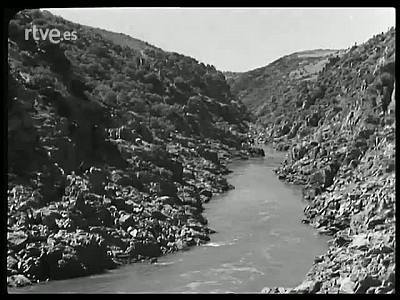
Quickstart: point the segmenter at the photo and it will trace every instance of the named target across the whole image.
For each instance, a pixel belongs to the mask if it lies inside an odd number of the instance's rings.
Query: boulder
[[[153,218],[164,221],[165,220],[169,217],[165,215],[161,212],[156,210],[154,212],[153,210],[151,214]]]
[[[7,277],[7,285],[13,287],[21,287],[26,286],[31,284],[31,281],[25,276],[21,274],[17,274],[19,275],[14,275]]]
[[[14,257],[10,255],[8,255],[7,258],[7,268],[8,272],[10,269],[10,271],[12,270],[17,269],[18,260]]]
[[[98,218],[103,225],[106,226],[111,227],[113,224],[113,220],[114,220],[109,210],[103,207],[99,207],[101,208],[98,208],[96,213]]]
[[[85,233],[80,240],[79,246],[75,247],[77,258],[84,267],[87,274],[93,274],[98,273],[106,269],[112,268],[114,265],[107,253],[108,250],[106,244],[103,239],[98,236]]]
[[[15,251],[19,251],[24,248],[28,241],[28,236],[25,232],[21,231],[15,231],[13,232],[8,232],[7,236],[7,240],[9,249],[11,249]]]
[[[267,287],[266,287],[262,289],[261,293],[271,294],[273,290],[271,288]]]
[[[220,163],[219,162],[218,153],[214,151],[206,149],[199,149],[199,154],[206,159],[216,164]]]
[[[174,183],[173,182],[165,181],[160,181],[157,185],[157,191],[158,195],[163,196],[168,196],[175,197],[177,192],[177,189]]]
[[[361,234],[353,237],[353,240],[349,246],[356,249],[361,250],[365,250],[369,249],[370,245],[370,243],[368,239],[365,234]]]
[[[125,127],[124,127],[119,130],[120,138],[129,142],[133,143],[138,136],[138,135],[134,133],[134,131],[129,129]]]
[[[179,240],[175,242],[175,246],[176,246],[178,250],[186,250],[188,247],[187,243],[185,241]]]
[[[307,124],[309,126],[314,127],[318,126],[318,123],[321,117],[319,114],[320,113],[315,112],[313,113],[306,118]]]
[[[177,205],[181,205],[184,203],[177,197],[165,196],[161,196],[156,199],[162,203],[162,204]]]
[[[195,177],[193,173],[194,172],[188,169],[184,169],[183,172],[183,178],[187,179],[185,180],[190,179],[195,179]]]
[[[202,189],[199,193],[199,194],[204,196],[208,198],[209,199],[211,198],[213,194],[212,191],[211,191],[207,189]]]
[[[265,157],[265,153],[263,149],[262,148],[258,148],[252,147],[248,150],[249,152],[252,156],[258,156]]]
[[[150,258],[153,257],[157,257],[161,255],[162,254],[160,246],[156,243],[152,242],[145,242],[139,241],[141,242],[135,242],[129,247],[128,252],[131,257],[136,257],[139,255]]]
[[[46,209],[42,209],[41,212],[42,224],[46,226],[50,229],[52,230],[58,228],[56,221],[58,219],[62,217],[60,213],[58,211],[54,210]]]
[[[179,181],[178,182],[182,180],[183,172],[183,168],[182,163],[176,160],[171,160],[167,162],[166,168],[172,171],[173,175],[172,179],[175,181]]]
[[[366,275],[363,279],[358,282],[355,292],[357,294],[365,294],[368,289],[372,287],[376,287],[381,285],[383,283],[378,279],[374,278],[370,275]]]
[[[136,222],[132,214],[122,214],[119,218],[118,222],[119,222],[120,225],[125,231],[128,227],[133,226],[131,227],[135,226]]]
[[[367,229],[371,229],[373,228],[377,225],[383,224],[385,221],[385,219],[379,216],[374,216],[376,217],[371,218],[368,223],[367,227],[369,228]]]
[[[143,140],[149,143],[152,143],[153,141],[153,135],[151,131],[145,124],[141,123],[136,130],[141,136]]]
[[[86,261],[86,265],[82,263],[75,253],[67,253],[69,254],[64,254],[62,258],[58,262],[58,272],[53,279],[65,279],[77,277],[86,275],[87,271],[87,263]],[[95,256],[92,258],[95,259]],[[96,255],[96,253],[93,254]]]
[[[104,192],[104,186],[107,179],[107,176],[105,172],[98,168],[91,167],[88,173],[87,174],[89,180],[89,184],[93,192],[94,192],[98,194],[103,194]]]
[[[340,280],[340,292],[344,293],[353,294],[355,290],[356,286],[355,282],[350,279],[349,277],[346,277]]]
[[[298,286],[293,289],[293,292],[298,293],[315,293],[319,291],[322,285],[321,281],[306,280]]]

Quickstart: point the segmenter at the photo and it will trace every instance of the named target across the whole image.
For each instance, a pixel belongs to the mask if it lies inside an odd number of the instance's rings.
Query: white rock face
[[[350,293],[350,294],[354,293],[355,288],[356,284],[348,277],[345,278],[341,280],[340,288],[340,292],[345,293]]]
[[[391,96],[391,100],[388,107],[388,112],[389,114],[393,112],[394,114],[395,110],[395,82],[394,84],[394,88]]]

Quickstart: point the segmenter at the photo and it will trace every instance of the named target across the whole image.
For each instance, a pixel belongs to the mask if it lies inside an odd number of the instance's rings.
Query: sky
[[[53,13],[73,22],[127,34],[133,37],[147,42],[164,50],[176,52],[193,57],[201,62],[214,65],[218,70],[241,72],[264,66],[285,55],[304,50],[321,49],[344,49],[366,41],[375,34],[387,31],[389,27],[395,26],[395,8],[246,8],[132,8],[76,8],[64,9],[46,9]]]

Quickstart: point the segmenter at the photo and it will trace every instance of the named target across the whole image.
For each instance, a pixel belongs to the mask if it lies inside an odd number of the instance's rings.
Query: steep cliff
[[[366,42],[330,58],[327,64],[316,74],[315,80],[302,80],[282,81],[264,82],[263,88],[278,87],[256,96],[266,100],[264,110],[259,111],[261,129],[254,132],[255,138],[262,142],[271,142],[277,149],[288,150],[287,158],[276,172],[280,179],[296,184],[304,185],[304,197],[310,202],[305,210],[306,217],[303,221],[316,227],[320,233],[333,236],[327,253],[316,259],[305,281],[297,288],[263,289],[268,293],[393,293],[395,285],[395,141],[395,97],[394,92],[395,70],[395,31],[393,27],[387,32],[376,35]],[[247,91],[245,87],[239,94],[251,95],[254,90]],[[263,107],[263,101],[259,100],[259,107]],[[246,83],[248,87],[256,83]],[[233,83],[233,91],[237,85]]]

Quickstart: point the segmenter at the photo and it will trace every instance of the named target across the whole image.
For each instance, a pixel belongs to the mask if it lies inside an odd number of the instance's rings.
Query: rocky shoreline
[[[230,172],[226,166],[227,162],[233,159],[246,159],[253,156],[263,155],[262,149],[250,148],[243,150],[238,150],[214,141],[205,142],[182,136],[174,136],[173,140],[180,142],[168,144],[168,155],[177,155],[183,163],[173,165],[175,170],[169,171],[171,180],[161,182],[148,192],[139,192],[136,185],[146,183],[145,176],[154,176],[156,166],[162,164],[162,153],[156,151],[152,145],[144,142],[137,150],[148,151],[148,155],[152,155],[152,170],[145,172],[145,166],[134,176],[129,176],[120,170],[109,170],[93,168],[81,175],[71,174],[53,179],[57,182],[64,180],[65,192],[60,202],[54,202],[42,207],[37,198],[39,192],[25,185],[9,183],[8,253],[7,260],[7,282],[10,287],[19,287],[42,281],[63,279],[99,273],[122,264],[146,260],[154,263],[159,256],[205,243],[209,240],[209,235],[216,232],[207,226],[207,221],[202,215],[203,208],[202,204],[209,201],[213,195],[221,193],[233,188],[223,176]],[[172,178],[175,173],[176,179],[175,183]]]
[[[327,253],[315,258],[310,271],[306,274],[306,278],[299,286],[292,288],[285,287],[263,288],[262,293],[327,293],[388,294],[395,293],[395,117],[393,109],[386,109],[395,103],[394,88],[394,58],[387,53],[393,54],[393,45],[394,30],[375,37],[359,47],[355,47],[338,60],[336,66],[319,75],[318,81],[330,79],[335,75],[346,88],[338,84],[338,88],[347,91],[348,95],[339,93],[336,108],[323,103],[329,99],[328,95],[319,100],[319,104],[310,107],[316,112],[303,116],[287,114],[282,120],[283,126],[273,125],[260,132],[254,132],[255,139],[271,142],[277,150],[288,150],[287,157],[280,167],[275,170],[278,177],[287,182],[304,186],[304,198],[308,201],[303,222],[311,225],[322,234],[332,236]],[[367,57],[377,56],[376,49],[382,49],[382,56],[376,65],[362,60],[353,65],[353,69],[347,69],[348,62],[363,55]],[[358,68],[371,75],[374,70],[381,70],[370,81],[370,86],[366,90]],[[379,107],[374,100],[374,92],[380,100]],[[319,115],[314,125],[311,121],[314,115]],[[341,78],[343,72],[350,75]],[[307,129],[305,123],[310,123]],[[299,129],[303,128],[303,134]]]
[[[202,214],[203,206],[214,195],[233,188],[223,176],[229,172],[226,166],[227,160],[262,155],[262,150],[252,148],[246,134],[250,119],[246,107],[232,96],[223,74],[210,65],[203,64],[190,57],[166,51],[131,37],[70,22],[43,10],[25,10],[18,13],[9,23],[8,54],[8,161],[7,285],[16,287],[48,280],[63,279],[99,273],[124,263],[144,260],[155,261],[159,256],[207,242],[212,232]],[[55,44],[45,40],[24,39],[24,31],[33,24],[39,28],[58,28],[62,31],[76,31],[79,37],[78,41]]]
[[[367,152],[356,169],[341,168],[333,184],[324,193],[314,196],[315,190],[309,187],[305,189],[305,197],[310,201],[305,210],[305,217],[302,221],[316,228],[320,234],[332,236],[327,253],[315,258],[313,264],[304,281],[298,286],[293,288],[281,287],[263,289],[261,293],[345,293],[368,294],[395,293],[395,287],[395,175],[391,166],[392,162],[385,164],[385,157],[394,157],[394,144],[384,139],[382,143],[372,150]],[[288,168],[282,167],[276,170],[277,176],[288,182],[295,183],[310,180],[305,176],[299,175],[301,171],[305,171],[308,165],[306,157],[298,166],[299,170],[295,172],[288,171]]]

